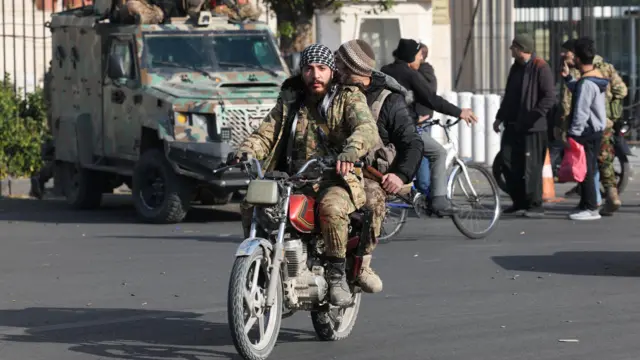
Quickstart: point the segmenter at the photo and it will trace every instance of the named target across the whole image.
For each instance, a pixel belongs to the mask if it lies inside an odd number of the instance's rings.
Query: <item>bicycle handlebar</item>
[[[425,126],[431,126],[436,125],[440,126],[444,128],[449,128],[454,126],[458,124],[462,119],[460,118],[455,118],[457,119],[453,121],[449,119],[446,120],[445,124],[441,124],[440,119],[437,119],[427,120],[421,123],[420,124],[420,125]]]

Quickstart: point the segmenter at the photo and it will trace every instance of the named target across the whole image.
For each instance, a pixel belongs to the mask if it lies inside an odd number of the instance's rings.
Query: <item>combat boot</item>
[[[382,292],[383,284],[380,278],[374,271],[370,266],[372,255],[363,255],[363,261],[360,273],[357,279],[359,285],[363,292],[370,293],[377,293]]]
[[[349,306],[352,302],[352,295],[347,282],[345,267],[345,259],[334,258],[329,260],[327,267],[327,275],[329,283],[330,303],[335,306]]]
[[[606,215],[610,215],[619,209],[621,205],[621,201],[616,187],[610,187],[606,189],[606,201],[604,206],[602,210],[602,214]]]

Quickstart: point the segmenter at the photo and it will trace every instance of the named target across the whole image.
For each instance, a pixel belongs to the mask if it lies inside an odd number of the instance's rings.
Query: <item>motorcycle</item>
[[[630,130],[629,119],[622,121],[617,121],[614,125],[613,129],[614,133],[613,142],[615,157],[619,163],[620,170],[615,171],[617,182],[618,193],[621,194],[626,188],[632,175],[632,170],[628,157],[633,155],[624,136]],[[492,167],[493,175],[501,190],[507,193],[506,181],[504,174],[504,165],[502,161],[502,155],[500,150],[494,159]],[[564,147],[560,141],[557,145],[551,144],[549,148],[553,174],[554,178],[557,178],[557,172],[560,167],[564,153]],[[604,196],[604,188],[601,186],[602,195]],[[575,188],[570,191],[568,192],[573,192]]]
[[[289,317],[298,310],[310,311],[313,328],[321,341],[335,341],[347,338],[354,327],[360,306],[362,293],[355,282],[361,268],[366,245],[375,240],[371,229],[372,211],[364,209],[351,214],[346,267],[347,278],[352,294],[351,304],[345,307],[335,307],[329,303],[329,285],[325,275],[324,242],[319,230],[314,196],[307,195],[304,190],[320,182],[323,172],[335,169],[335,161],[331,158],[314,158],[305,163],[296,174],[289,176],[285,173],[273,171],[262,174],[260,163],[254,159],[216,170],[221,171],[239,165],[251,178],[245,199],[247,203],[254,207],[249,237],[240,244],[235,254],[236,258],[231,272],[228,293],[228,320],[234,345],[240,355],[245,359],[255,360],[267,358],[273,350],[279,334],[282,319]],[[257,322],[257,340],[251,340],[252,329]],[[363,168],[363,163],[357,163],[355,168]]]

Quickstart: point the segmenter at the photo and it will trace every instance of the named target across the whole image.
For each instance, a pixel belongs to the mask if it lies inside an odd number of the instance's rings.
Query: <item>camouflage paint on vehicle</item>
[[[244,68],[233,71],[211,71],[205,74],[200,71],[176,67],[173,71],[150,71],[145,65],[145,36],[156,35],[203,34],[219,32],[232,34],[247,33],[270,34],[268,26],[262,23],[230,23],[228,19],[212,16],[209,25],[200,26],[186,18],[172,18],[169,25],[130,25],[112,24],[100,19],[89,6],[79,10],[74,10],[53,14],[51,24],[53,51],[51,91],[56,155],[59,160],[75,162],[79,158],[82,164],[93,163],[95,158],[104,156],[136,161],[140,154],[143,128],[157,131],[158,138],[169,143],[193,143],[209,145],[226,141],[233,149],[256,128],[276,103],[280,85],[289,75],[287,66],[275,47],[282,69],[273,71]],[[131,43],[131,51],[135,56],[133,67],[133,78],[117,84],[107,76],[113,38],[121,39],[123,44]],[[211,146],[201,147],[206,152],[213,150]],[[227,156],[221,153],[215,157]]]

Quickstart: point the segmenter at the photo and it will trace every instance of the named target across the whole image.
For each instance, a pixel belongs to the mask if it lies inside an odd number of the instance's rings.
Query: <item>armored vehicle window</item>
[[[131,79],[135,79],[135,69],[132,50],[130,42],[123,41],[119,40],[113,40],[111,48],[111,55],[119,58],[122,62],[125,73],[126,78]]]
[[[243,68],[265,68],[271,70],[282,70],[280,59],[271,39],[267,32],[261,31],[227,32],[223,31],[197,33],[178,32],[157,34],[149,33],[144,36],[144,47],[142,64],[151,71],[178,71],[175,67],[196,68],[217,71],[237,71]]]

